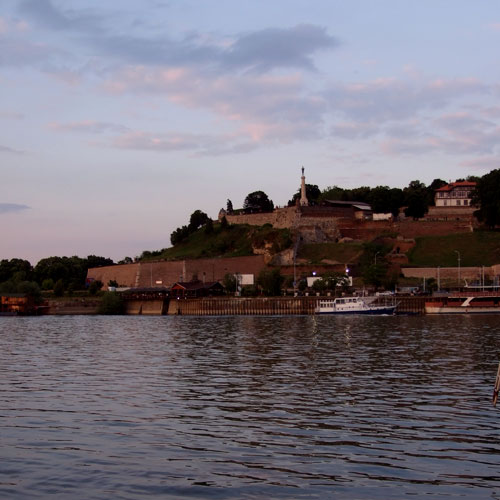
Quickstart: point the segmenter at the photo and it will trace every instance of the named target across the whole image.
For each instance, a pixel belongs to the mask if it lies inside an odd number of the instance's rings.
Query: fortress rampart
[[[176,261],[154,261],[92,268],[88,270],[87,278],[101,281],[106,288],[110,280],[115,280],[120,287],[169,287],[179,281],[190,281],[194,279],[205,281],[222,281],[225,275],[238,273],[258,275],[265,266],[264,255],[227,258],[216,258]]]

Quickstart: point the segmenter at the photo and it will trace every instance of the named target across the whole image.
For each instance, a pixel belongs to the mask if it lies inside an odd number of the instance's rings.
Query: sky
[[[0,259],[23,258],[34,264],[48,256],[99,255],[117,260],[170,246],[170,232],[189,222],[189,215],[198,208],[214,219],[230,198],[235,209],[242,206],[247,193],[264,190],[277,206],[285,205],[299,187],[302,165],[308,182],[323,189],[335,185],[345,188],[383,185],[403,188],[416,179],[429,185],[435,177],[450,181],[470,175],[482,176],[500,165],[500,3],[492,0],[292,0],[0,0]]]

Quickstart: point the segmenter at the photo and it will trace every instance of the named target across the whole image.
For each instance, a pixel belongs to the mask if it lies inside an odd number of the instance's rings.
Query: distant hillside
[[[363,252],[363,244],[354,242],[350,243],[335,243],[323,243],[303,245],[300,249],[297,256],[299,260],[306,261],[311,264],[336,264],[351,264],[357,262]]]
[[[229,225],[224,227],[219,223],[215,223],[212,231],[208,231],[203,227],[190,235],[183,241],[173,247],[153,252],[144,252],[141,257],[142,261],[163,259],[168,260],[196,259],[200,258],[249,256],[266,251],[271,254],[275,254],[292,246],[292,241],[289,229],[275,229],[269,224],[260,227],[245,225]]]
[[[140,261],[157,260],[174,260],[225,257],[238,257],[266,253],[271,256],[293,247],[293,243],[290,230],[273,228],[269,223],[259,227],[245,224],[234,224],[223,226],[219,223],[215,223],[209,232],[204,226],[190,235],[182,242],[170,248],[152,252],[146,251],[141,255]],[[423,236],[415,239],[416,244],[408,253],[408,267],[455,267],[458,262],[456,251],[460,252],[461,266],[488,266],[500,263],[500,232],[486,231],[478,231],[440,236]],[[331,243],[308,244],[300,246],[296,263],[321,264],[359,264],[365,254],[376,254],[385,255],[391,248],[375,248],[380,242],[375,239],[371,242]]]

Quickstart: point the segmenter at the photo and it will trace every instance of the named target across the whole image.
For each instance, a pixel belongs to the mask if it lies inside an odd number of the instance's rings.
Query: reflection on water
[[[500,412],[490,402],[500,351],[500,318],[492,317],[189,317],[81,317],[0,318],[0,497],[5,498],[181,498],[378,498],[427,497],[500,498]]]

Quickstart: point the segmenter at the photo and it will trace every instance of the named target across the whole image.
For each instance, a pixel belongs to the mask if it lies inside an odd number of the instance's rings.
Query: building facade
[[[436,190],[435,195],[435,207],[470,207],[471,203],[472,193],[476,186],[476,182],[462,181],[448,184]]]

